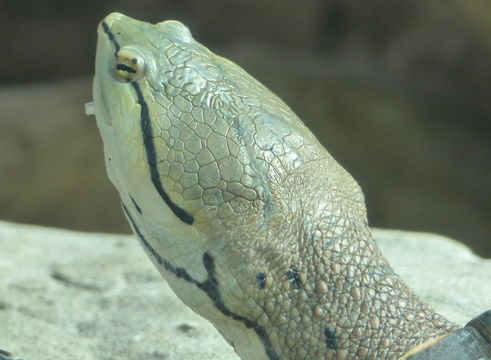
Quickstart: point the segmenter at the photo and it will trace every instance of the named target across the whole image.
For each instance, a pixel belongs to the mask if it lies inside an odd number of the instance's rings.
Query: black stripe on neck
[[[259,325],[255,321],[233,312],[227,308],[222,299],[216,275],[215,262],[213,257],[207,252],[204,253],[202,258],[203,264],[207,272],[207,279],[202,282],[195,279],[187,272],[185,268],[176,267],[158,254],[156,250],[149,244],[136,224],[124,203],[122,203],[123,210],[142,245],[155,261],[166,270],[174,274],[175,276],[195,285],[207,295],[212,301],[214,305],[222,314],[235,320],[243,323],[246,327],[254,330],[262,343],[269,360],[280,360],[272,344],[266,329]]]

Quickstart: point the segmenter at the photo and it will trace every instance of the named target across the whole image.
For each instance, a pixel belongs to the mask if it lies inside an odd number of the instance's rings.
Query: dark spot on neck
[[[266,274],[264,272],[260,272],[256,274],[256,277],[259,288],[263,289],[265,287],[266,279]]]
[[[333,327],[326,327],[324,331],[326,345],[329,349],[334,350],[336,350],[338,346],[338,340],[336,334],[336,329]]]
[[[301,286],[301,281],[299,276],[300,274],[298,270],[295,265],[292,264],[289,269],[286,273],[287,278],[291,281],[290,282],[295,289],[299,289]]]

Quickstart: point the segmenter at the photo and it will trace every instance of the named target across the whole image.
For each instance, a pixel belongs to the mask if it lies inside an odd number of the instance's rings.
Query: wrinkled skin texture
[[[126,216],[147,253],[178,296],[196,312],[209,320],[233,346],[242,359],[396,359],[415,346],[453,330],[455,326],[421,302],[394,272],[373,241],[367,223],[363,195],[357,183],[328,153],[315,137],[283,102],[235,64],[212,53],[194,40],[186,27],[178,22],[169,21],[154,25],[137,21],[119,14],[111,14],[100,24],[94,87],[94,110],[103,140],[108,174],[120,194]]]

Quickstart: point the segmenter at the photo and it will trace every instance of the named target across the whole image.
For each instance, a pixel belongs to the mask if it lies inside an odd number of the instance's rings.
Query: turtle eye
[[[134,50],[126,48],[121,48],[116,55],[113,67],[113,71],[114,75],[118,81],[130,83],[139,79],[144,75],[145,71],[145,63],[143,58],[137,54]]]

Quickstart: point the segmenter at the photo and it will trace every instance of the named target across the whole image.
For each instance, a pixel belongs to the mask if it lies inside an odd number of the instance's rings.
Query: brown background
[[[83,230],[121,232],[130,231],[120,212],[116,193],[105,176],[101,144],[94,118],[83,116],[83,103],[91,100],[90,89],[98,20],[114,10],[149,22],[176,19],[187,24],[197,40],[241,65],[284,99],[315,133],[339,162],[349,170],[364,188],[371,225],[436,232],[454,237],[486,256],[491,256],[491,3],[487,0],[422,0],[414,1],[392,0],[356,1],[327,0],[239,1],[149,1],[19,1],[0,1],[0,26],[2,56],[0,62],[0,218]]]

